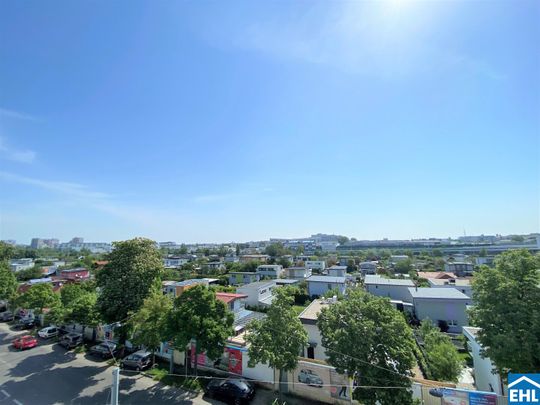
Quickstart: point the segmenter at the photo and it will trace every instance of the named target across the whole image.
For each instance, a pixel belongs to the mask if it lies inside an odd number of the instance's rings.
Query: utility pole
[[[119,382],[119,377],[120,369],[119,367],[115,367],[112,372],[113,378],[113,379],[111,387],[111,405],[118,405]]]

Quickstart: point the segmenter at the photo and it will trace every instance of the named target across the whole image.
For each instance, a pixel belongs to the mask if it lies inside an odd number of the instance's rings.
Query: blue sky
[[[143,2],[131,1],[1,2],[0,9],[0,236],[28,244],[31,237],[84,238],[95,242],[146,236],[161,241],[240,241],[279,237],[297,237],[319,232],[344,234],[362,239],[460,235],[539,232],[540,188],[540,23],[539,1],[504,1],[252,2]]]

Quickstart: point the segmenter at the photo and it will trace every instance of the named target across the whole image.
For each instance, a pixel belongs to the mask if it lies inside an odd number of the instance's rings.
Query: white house
[[[432,278],[427,280],[431,288],[454,288],[466,295],[472,299],[473,297],[473,292],[471,284],[470,279],[462,279],[458,278],[442,279]]]
[[[309,359],[326,360],[327,358],[325,351],[322,345],[322,341],[320,331],[317,325],[317,320],[322,309],[330,304],[332,300],[318,299],[314,299],[308,307],[306,307],[298,317],[302,324],[308,335],[308,345],[304,350],[302,357],[309,358]]]
[[[282,275],[284,271],[283,266],[279,265],[268,265],[264,264],[266,265],[261,265],[257,267],[257,273],[261,275],[263,277],[274,279],[278,278]]]
[[[304,267],[296,266],[294,267],[290,267],[286,269],[287,276],[292,279],[296,279],[301,280],[305,279],[311,276],[312,274],[312,269],[307,267]]]
[[[177,268],[189,263],[189,259],[185,257],[178,257],[174,256],[176,257],[168,257],[163,259],[164,268],[165,267],[170,267]]]
[[[247,295],[246,304],[253,307],[260,306],[268,306],[271,304],[273,297],[273,289],[276,288],[276,282],[273,280],[266,280],[247,284],[237,288],[237,293]]]
[[[504,395],[503,390],[503,386],[501,382],[501,378],[490,358],[481,356],[482,347],[477,339],[477,335],[481,328],[467,326],[463,328],[463,335],[467,338],[469,351],[473,359],[475,385],[478,391],[494,392],[500,395]]]
[[[325,260],[306,260],[305,262],[304,260],[305,267],[308,268],[321,272],[326,269],[326,264]]]
[[[9,262],[10,270],[14,272],[16,272],[28,269],[34,266],[34,260],[31,258],[23,258],[19,259],[11,259]]]
[[[467,307],[472,302],[471,298],[454,288],[408,288],[414,307],[414,314],[418,320],[429,319],[436,325],[440,326],[445,322],[448,326],[448,332],[455,333],[462,333],[462,327],[468,325]]]
[[[392,279],[386,278],[376,275],[366,275],[364,281],[364,285],[367,292],[377,296],[389,298],[394,301],[411,302],[411,297],[409,292],[409,288],[414,286],[413,280],[407,279]]]
[[[474,270],[474,266],[472,263],[464,262],[448,262],[444,264],[444,268],[445,272],[451,272],[455,274],[459,277],[472,275]]]
[[[347,266],[341,266],[335,265],[328,268],[327,271],[328,276],[339,277],[344,277],[346,276]]]
[[[378,262],[374,261],[370,261],[366,262],[361,262],[359,265],[359,269],[361,273],[364,277],[367,275],[372,275],[376,274],[377,266]]]
[[[247,284],[255,282],[260,281],[261,275],[257,273],[253,272],[229,272],[229,285],[238,285]]]
[[[327,291],[337,289],[341,294],[345,293],[346,287],[346,277],[319,276],[312,276],[307,279],[308,296],[313,297],[319,297],[326,293]]]

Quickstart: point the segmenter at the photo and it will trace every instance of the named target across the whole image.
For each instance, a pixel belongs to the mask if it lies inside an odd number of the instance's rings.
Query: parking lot
[[[76,404],[108,404],[110,400],[110,388],[112,380],[112,369],[106,361],[95,359],[87,354],[70,352],[55,343],[55,339],[46,340],[40,339],[37,347],[22,351],[12,348],[11,343],[14,338],[28,333],[28,331],[20,331],[5,323],[0,323],[0,405],[13,404],[17,405]],[[196,395],[190,392],[166,386],[140,374],[135,373],[121,372],[119,399],[119,404],[141,404],[145,403],[158,404],[222,404],[218,401],[203,398],[202,394]],[[268,390],[258,390],[253,404],[271,404],[274,395]]]

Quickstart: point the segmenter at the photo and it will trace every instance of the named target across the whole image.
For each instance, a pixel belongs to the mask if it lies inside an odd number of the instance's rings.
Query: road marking
[[[9,398],[11,395],[4,390],[0,390],[0,392],[1,392],[7,397],[5,398]]]
[[[13,399],[13,402],[17,405],[23,405],[21,402],[15,399]]]

